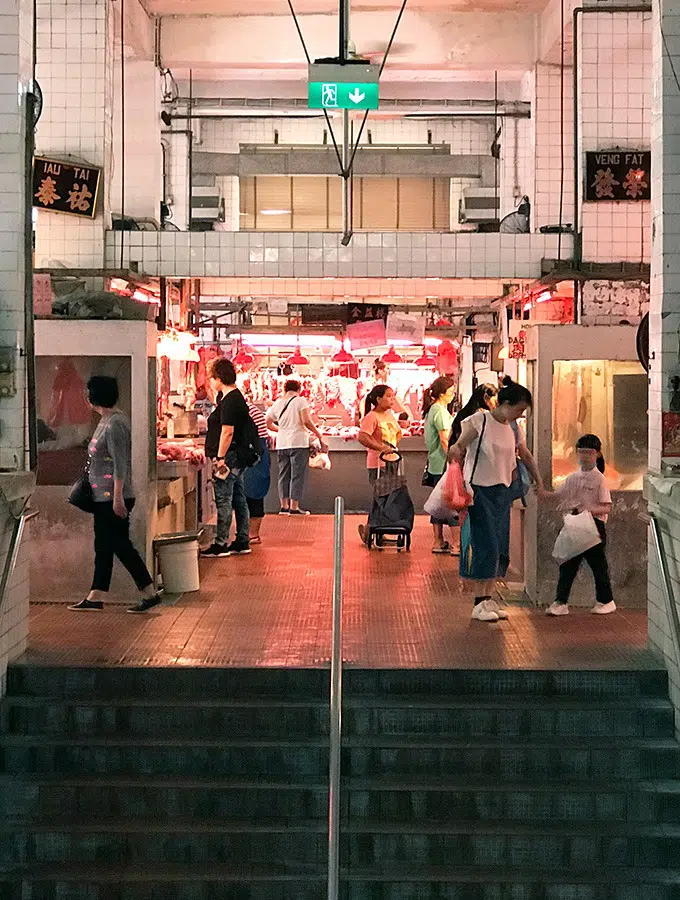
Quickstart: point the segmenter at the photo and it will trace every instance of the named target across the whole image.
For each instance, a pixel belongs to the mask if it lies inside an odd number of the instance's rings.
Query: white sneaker
[[[508,620],[508,614],[505,609],[501,607],[497,601],[493,597],[487,601],[491,608],[496,614],[500,620]]]
[[[485,600],[473,607],[472,615],[471,619],[486,622],[496,622],[500,619],[498,613],[494,610],[492,605],[493,601],[489,600]]]
[[[598,603],[591,609],[591,613],[599,615],[604,615],[609,614],[615,612],[617,608],[615,603],[613,600],[606,604]]]
[[[569,614],[569,606],[565,603],[559,603],[555,601],[552,605],[545,610],[546,615],[555,616],[564,616]]]

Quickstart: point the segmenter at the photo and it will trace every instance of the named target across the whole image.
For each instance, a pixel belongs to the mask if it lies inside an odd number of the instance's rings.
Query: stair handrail
[[[5,561],[0,579],[0,617],[4,616],[6,599],[17,562],[22,539],[26,523],[38,515],[38,510],[32,510],[26,504],[20,514],[14,519]]]
[[[657,561],[661,575],[662,589],[668,619],[671,627],[672,637],[677,664],[680,665],[680,614],[673,595],[673,588],[668,565],[668,561],[664,546],[659,520],[653,512],[640,516],[649,523],[656,554]]]
[[[335,499],[334,512],[334,568],[332,602],[332,637],[330,687],[329,795],[328,812],[328,900],[338,900],[339,892],[340,803],[341,751],[342,727],[342,680],[343,670],[342,645],[343,577],[344,499],[340,496]]]

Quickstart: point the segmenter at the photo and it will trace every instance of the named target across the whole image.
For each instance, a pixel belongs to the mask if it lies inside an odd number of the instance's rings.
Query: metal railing
[[[332,603],[332,640],[330,686],[330,738],[329,771],[328,857],[328,900],[338,900],[339,888],[340,795],[342,718],[342,633],[344,498],[338,496],[335,501],[334,514],[334,573]]]
[[[26,522],[38,515],[38,511],[25,508],[16,519],[12,527],[10,542],[0,582],[0,614],[4,614],[4,605],[7,593],[16,564],[23,534]]]
[[[680,615],[673,594],[673,589],[659,521],[652,512],[642,518],[648,520],[650,527],[658,565],[661,574],[662,588],[669,623],[671,627],[672,636],[677,664],[680,666]]]

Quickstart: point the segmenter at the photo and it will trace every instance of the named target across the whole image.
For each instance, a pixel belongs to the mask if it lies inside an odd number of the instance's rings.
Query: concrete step
[[[510,696],[502,698],[470,696],[462,698],[376,697],[348,698],[344,711],[344,735],[430,735],[559,738],[577,736],[671,738],[674,734],[673,708],[667,699],[643,697],[618,700],[603,698],[578,702],[560,697],[532,698]],[[291,700],[253,698],[191,701],[185,700],[126,698],[95,699],[23,696],[9,696],[2,702],[2,720],[4,733],[54,735],[71,737],[113,735],[212,737],[221,734],[257,737],[315,736],[328,734],[328,704],[313,699]]]
[[[662,739],[563,738],[558,742],[534,739],[377,736],[348,738],[343,753],[343,772],[352,778],[374,775],[485,775],[503,782],[534,779],[575,778],[606,778],[628,780],[678,777],[680,773],[680,749],[674,740]],[[60,739],[45,735],[7,735],[3,737],[1,771],[10,774],[50,772],[93,774],[243,775],[323,777],[327,769],[327,746],[323,739],[204,740],[103,737]]]
[[[157,866],[124,866],[101,864],[49,865],[0,875],[0,885],[8,890],[2,895],[12,900],[29,897],[33,900],[170,900],[316,900],[325,895],[326,873],[324,867],[268,866],[231,866],[189,867],[181,864]],[[511,868],[489,866],[481,870],[459,868],[433,867],[416,872],[407,867],[389,867],[390,871],[356,869],[342,875],[341,900],[576,900],[677,900],[680,886],[680,870],[619,867],[576,873],[564,868],[550,874],[529,867]]]
[[[341,798],[343,816],[354,822],[367,819],[396,823],[446,823],[459,820],[480,821],[511,819],[543,820],[547,826],[556,821],[670,823],[680,822],[680,781],[666,780],[643,782],[559,779],[501,784],[484,777],[430,778],[397,777],[343,778]],[[160,822],[180,816],[190,821],[213,817],[266,820],[326,820],[328,809],[328,782],[323,778],[293,778],[278,780],[268,777],[197,777],[37,774],[0,776],[0,815],[56,817],[68,809],[76,820],[103,814],[110,816],[153,816]]]
[[[341,844],[341,858],[345,866],[384,869],[388,864],[409,865],[412,871],[429,866],[483,867],[492,866],[530,866],[538,870],[568,868],[573,872],[617,866],[675,867],[680,850],[680,825],[652,825],[620,823],[552,823],[548,831],[544,822],[488,821],[406,824],[366,820],[344,823]],[[182,862],[188,865],[226,864],[239,859],[253,865],[277,863],[289,865],[325,864],[327,848],[327,821],[305,821],[213,820],[187,821],[181,818],[160,822],[153,818],[109,819],[104,817],[74,821],[71,816],[33,821],[11,817],[0,823],[0,867],[29,866],[51,863],[114,861],[132,865]]]
[[[136,698],[223,699],[255,696],[287,698],[314,697],[326,702],[328,697],[329,669],[291,669],[269,668],[247,669],[194,668],[54,667],[17,663],[8,669],[8,691],[9,695],[60,696],[93,698],[122,697]],[[375,698],[382,695],[455,696],[479,695],[558,696],[587,700],[602,697],[617,699],[641,696],[667,698],[667,673],[660,669],[610,671],[490,670],[423,670],[419,669],[389,670],[348,669],[345,674],[346,696]]]

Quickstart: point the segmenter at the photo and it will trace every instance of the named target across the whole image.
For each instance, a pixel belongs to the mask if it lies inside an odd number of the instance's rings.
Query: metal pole
[[[342,175],[343,179],[343,198],[342,202],[343,232],[342,245],[349,245],[352,235],[350,160],[351,148],[349,111],[345,109],[343,113]],[[350,0],[339,0],[339,57],[341,64],[346,64],[349,55]]]
[[[334,574],[332,608],[333,625],[332,638],[330,690],[330,732],[329,791],[328,858],[328,900],[338,900],[339,886],[339,838],[340,792],[342,718],[342,632],[344,499],[342,497],[337,497],[335,501],[334,526]]]
[[[4,612],[4,603],[11,580],[17,561],[26,522],[38,515],[38,510],[32,510],[24,509],[20,515],[13,524],[8,553],[5,562],[0,583],[0,611]]]

